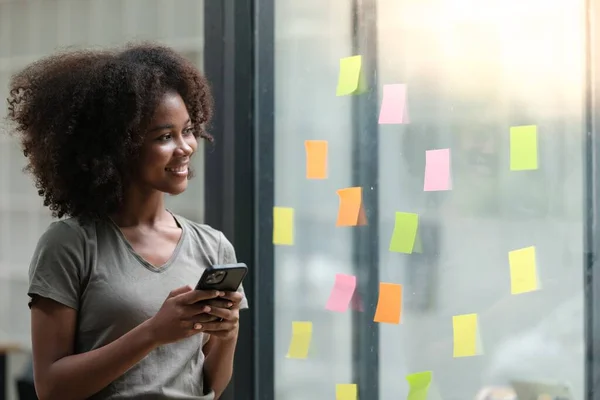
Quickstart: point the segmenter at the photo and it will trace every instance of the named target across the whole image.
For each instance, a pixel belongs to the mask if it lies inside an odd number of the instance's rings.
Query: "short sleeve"
[[[237,259],[234,247],[225,236],[221,233],[220,249],[220,253],[221,259],[222,264],[234,264],[238,262]],[[240,309],[245,309],[250,308],[244,291],[243,285],[240,285],[238,292],[242,293],[245,296],[240,304]]]
[[[48,298],[76,310],[79,308],[81,268],[84,264],[83,237],[72,227],[62,221],[58,221],[51,224],[39,240],[31,261],[29,272],[29,285],[28,294],[32,299],[36,296]]]

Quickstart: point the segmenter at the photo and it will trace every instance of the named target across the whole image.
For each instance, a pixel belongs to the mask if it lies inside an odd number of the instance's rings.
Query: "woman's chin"
[[[170,186],[166,188],[165,187],[162,191],[168,194],[173,196],[178,195],[184,192],[187,188],[187,180],[184,184],[180,184],[175,186]]]

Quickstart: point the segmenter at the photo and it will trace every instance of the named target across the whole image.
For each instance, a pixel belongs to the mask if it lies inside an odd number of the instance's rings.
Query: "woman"
[[[233,247],[221,232],[170,213],[165,207],[164,196],[183,193],[191,176],[190,159],[198,149],[197,137],[213,140],[203,129],[212,114],[212,102],[207,82],[192,64],[170,49],[149,43],[111,51],[77,51],[54,55],[29,66],[12,78],[9,102],[9,119],[14,121],[38,191],[55,217],[70,217],[51,224],[40,239],[31,262],[29,287],[35,384],[39,399],[218,399],[231,378],[238,328],[239,309],[248,308],[242,289],[229,293],[192,290],[207,265],[237,262]]]

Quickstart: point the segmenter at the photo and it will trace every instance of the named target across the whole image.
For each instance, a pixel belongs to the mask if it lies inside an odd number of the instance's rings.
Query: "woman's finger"
[[[208,300],[202,303],[212,307],[228,309],[233,306],[233,304],[230,300],[222,299],[211,299],[213,300]]]
[[[235,327],[235,323],[230,321],[218,321],[212,322],[202,323],[202,331],[211,334],[216,333],[220,331],[230,331]]]
[[[217,321],[221,318],[207,314],[204,314],[197,316],[192,319],[189,320],[197,323],[205,324],[207,322],[212,322]]]
[[[224,293],[221,297],[225,299],[227,299],[235,303],[239,303],[243,300],[244,296],[242,293],[238,292],[224,292]]]
[[[233,319],[233,315],[234,313],[230,310],[225,308],[209,307],[209,310],[205,313],[225,320],[229,320]]]

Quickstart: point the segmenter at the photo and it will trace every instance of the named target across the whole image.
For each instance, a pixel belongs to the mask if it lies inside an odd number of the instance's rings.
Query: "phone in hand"
[[[214,265],[206,269],[203,273],[196,287],[196,290],[204,290],[209,291],[213,290],[231,292],[237,291],[247,273],[247,266],[243,263],[234,264]]]

